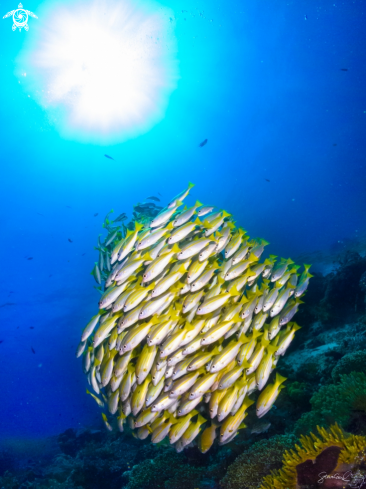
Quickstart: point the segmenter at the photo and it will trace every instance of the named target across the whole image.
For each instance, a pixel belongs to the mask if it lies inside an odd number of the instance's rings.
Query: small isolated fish
[[[158,202],[160,202],[160,199],[156,197],[152,196],[150,197],[148,197],[147,200],[152,200]]]
[[[96,213],[95,212],[94,217],[98,216],[98,213]]]
[[[28,257],[27,260],[32,260],[34,258],[32,257]]]
[[[206,139],[202,141],[199,145],[199,147],[202,147],[206,145],[208,141],[208,139]]]
[[[0,340],[0,344],[3,343],[4,340]]]
[[[265,179],[265,181],[270,182],[270,180],[269,179]]]
[[[1,307],[11,306],[16,305],[16,303],[12,303],[8,302],[9,303],[5,303],[0,306]]]
[[[33,329],[35,328],[31,326],[29,329]]]
[[[106,154],[104,156],[109,159],[113,160],[115,159],[110,156]]]
[[[348,71],[348,69],[346,68],[342,68],[339,70],[344,71]]]
[[[68,240],[71,244],[73,241],[69,238],[68,239]]]
[[[44,215],[40,213],[37,212],[37,214],[44,217]]]
[[[33,348],[32,346],[31,349],[31,350],[34,355],[36,353],[34,349]]]
[[[250,432],[252,434],[260,434],[268,431],[271,425],[271,423],[269,422],[258,422],[254,424]]]

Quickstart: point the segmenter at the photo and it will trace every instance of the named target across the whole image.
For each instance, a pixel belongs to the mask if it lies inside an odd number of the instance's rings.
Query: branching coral
[[[318,427],[319,436],[315,436],[312,432],[309,436],[300,437],[301,446],[296,444],[296,450],[289,450],[284,453],[283,464],[282,468],[265,477],[260,489],[289,489],[313,485],[321,478],[329,478],[341,476],[350,481],[365,461],[366,455],[366,438],[362,436],[350,435],[345,435],[336,423],[328,431],[323,428]]]

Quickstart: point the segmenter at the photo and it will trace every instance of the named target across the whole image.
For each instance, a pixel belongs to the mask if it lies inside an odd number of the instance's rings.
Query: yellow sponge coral
[[[296,449],[284,452],[282,469],[273,472],[264,478],[260,489],[292,489],[304,487],[315,487],[324,481],[333,479],[337,487],[345,487],[352,482],[354,487],[359,487],[366,479],[366,471],[363,466],[366,459],[366,437],[347,434],[343,432],[336,423],[327,430],[318,426],[319,437],[310,432],[310,436],[300,436],[300,445],[295,445]]]

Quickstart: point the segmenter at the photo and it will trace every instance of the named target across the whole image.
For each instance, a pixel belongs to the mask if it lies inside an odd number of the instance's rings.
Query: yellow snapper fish
[[[247,414],[246,410],[255,402],[248,397],[247,396],[239,409],[235,415],[230,416],[226,417],[222,424],[220,428],[220,442],[224,442],[234,434],[238,430]],[[242,426],[245,427],[245,425]]]
[[[176,200],[173,206],[163,210],[151,221],[150,226],[151,228],[155,228],[160,226],[166,223],[176,211],[179,206],[183,204],[183,202],[179,200]]]
[[[237,252],[243,240],[244,232],[242,229],[239,229],[237,233],[232,239],[228,245],[225,250],[225,258],[227,259],[229,258]]]
[[[277,372],[275,381],[273,384],[269,384],[261,393],[257,400],[256,409],[256,413],[258,418],[263,417],[272,407],[277,398],[280,391],[283,387],[283,382],[287,379],[279,374]]]
[[[190,424],[185,432],[183,433],[182,438],[183,446],[187,446],[198,434],[200,430],[202,425],[206,423],[206,419],[202,416],[199,414],[197,415],[197,419],[195,422],[191,420]]]
[[[246,377],[243,377],[237,381],[234,385],[226,390],[226,393],[220,401],[218,408],[217,417],[218,421],[220,422],[229,415],[233,408],[235,403],[238,399],[240,390],[246,385],[247,381]]]
[[[211,425],[204,430],[201,435],[199,440],[198,447],[201,453],[206,453],[212,446],[216,437],[216,432],[220,425],[217,423],[213,421],[211,421]]]
[[[179,248],[175,243],[168,253],[161,255],[152,262],[146,269],[143,275],[143,283],[149,282],[159,275],[172,260],[175,255],[181,250]]]
[[[143,228],[143,224],[135,222],[135,230],[133,231],[127,230],[127,235],[124,243],[120,248],[120,250],[118,254],[118,261],[122,261],[130,252],[132,250],[135,243],[137,239],[138,233]]]
[[[88,390],[86,390],[86,393],[90,395],[97,403],[99,407],[104,407],[104,402]]]
[[[206,238],[207,237],[214,233],[223,223],[225,218],[231,216],[226,211],[222,211],[219,215],[219,216],[212,220],[211,223],[207,218],[203,223],[206,229],[205,234]]]
[[[108,431],[113,431],[113,429],[111,425],[109,424],[107,416],[106,417],[105,413],[102,413],[102,417],[105,425]]]
[[[176,207],[178,202],[182,202],[188,195],[190,191],[194,186],[194,184],[190,182],[189,181],[188,187],[187,189],[179,193],[168,205],[168,209],[170,209]]]
[[[177,422],[172,427],[169,433],[169,440],[171,444],[173,444],[177,442],[182,436],[189,426],[191,420],[194,416],[198,415],[198,411],[194,410],[185,416],[178,419],[177,417]]]
[[[237,290],[231,290],[229,293],[221,294],[205,301],[198,307],[196,315],[204,315],[214,311],[225,304],[229,299],[235,296],[238,296],[239,294]]]
[[[291,326],[288,332],[284,334],[282,338],[280,340],[279,338],[278,347],[276,351],[276,356],[283,355],[292,341],[297,330],[302,329],[295,323],[291,324],[290,322]]]
[[[205,238],[201,238],[189,243],[181,248],[181,249],[177,256],[178,260],[185,260],[192,257],[196,255],[212,241],[211,239]]]
[[[158,229],[152,232],[142,239],[140,240],[136,247],[137,250],[142,250],[151,246],[158,242],[162,237],[169,233],[172,228],[173,230],[173,224],[169,223],[168,226],[162,229]]]
[[[134,308],[144,300],[152,289],[154,288],[155,284],[150,284],[150,285],[146,287],[142,287],[136,290],[127,296],[123,309],[124,312],[127,312]]]
[[[202,204],[198,201],[196,201],[195,205],[181,213],[172,223],[173,227],[178,227],[183,225],[188,221],[189,221],[195,212],[198,207],[202,206]]]
[[[220,428],[219,445],[230,443],[244,426],[243,422],[253,401],[248,396],[258,389],[257,415],[261,417],[270,409],[283,386],[279,374],[273,384],[266,384],[281,355],[285,354],[299,326],[291,322],[301,303],[299,297],[306,291],[311,277],[309,265],[305,265],[301,276],[291,259],[261,258],[268,243],[261,239],[251,240],[228,213],[204,205],[199,202],[181,207],[190,190],[191,184],[154,217],[141,211],[136,211],[131,223],[117,227],[106,220],[107,236],[104,241],[98,238],[99,260],[92,271],[101,295],[99,311],[83,329],[77,353],[82,359],[82,366],[97,403],[117,418],[116,427],[122,432],[126,423],[135,437],[142,440],[151,437],[151,443],[159,443],[168,438],[178,453],[195,442],[204,454],[213,445]],[[103,415],[106,428],[112,431],[112,423]]]

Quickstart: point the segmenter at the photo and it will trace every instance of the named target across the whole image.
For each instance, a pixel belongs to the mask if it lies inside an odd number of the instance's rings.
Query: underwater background
[[[67,128],[67,114],[76,102],[74,90],[55,107],[38,97],[48,82],[33,57],[59,16],[78,8],[88,14],[89,4],[48,0],[23,5],[39,17],[28,19],[29,30],[12,30],[12,19],[0,19],[0,99],[2,271],[0,281],[1,416],[0,421],[0,487],[96,487],[236,488],[257,487],[272,468],[280,468],[284,450],[292,447],[298,437],[323,422],[326,429],[336,422],[350,434],[366,436],[366,336],[365,302],[366,288],[366,193],[365,2],[303,1],[242,2],[204,1],[139,2],[128,12],[131,17],[140,10],[153,14],[161,10],[171,44],[164,58],[156,95],[156,117],[142,111],[139,122],[105,129],[100,139],[84,123]],[[204,456],[192,447],[183,454],[172,454],[166,445],[156,447],[134,439],[130,434],[106,434],[97,404],[85,392],[87,381],[75,353],[82,330],[95,312],[100,295],[90,273],[99,256],[95,247],[106,214],[113,208],[116,214],[124,212],[131,218],[134,205],[159,192],[164,206],[190,182],[196,184],[186,205],[199,201],[229,211],[250,236],[267,239],[270,253],[292,259],[299,263],[312,263],[313,277],[296,321],[303,327],[277,368],[289,381],[281,396],[258,433],[243,432],[231,443]],[[269,467],[243,467],[250,460],[270,460],[269,449],[275,464]],[[342,382],[364,396],[355,401],[342,392]],[[161,463],[152,479],[145,479],[154,458]],[[16,7],[16,2],[1,1],[2,16]],[[50,69],[57,70],[57,55],[49,56]],[[168,41],[154,31],[156,45]],[[343,406],[331,406],[331,399],[343,399]],[[106,0],[100,7],[106,11],[114,5]],[[161,96],[159,91],[166,77],[170,78]],[[320,482],[307,482],[308,487],[321,487]],[[101,464],[97,475],[91,470]]]

